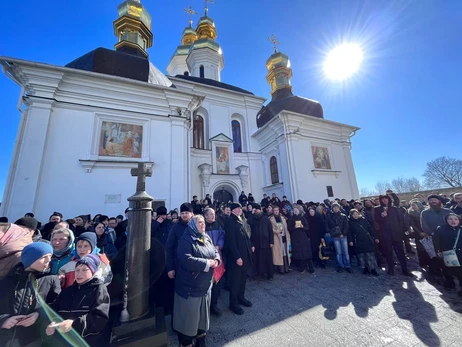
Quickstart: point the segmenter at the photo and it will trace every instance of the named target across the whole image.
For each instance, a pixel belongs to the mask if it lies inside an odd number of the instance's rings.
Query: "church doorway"
[[[233,199],[233,195],[227,190],[223,187],[218,187],[213,194],[213,199],[217,199],[219,202],[220,203],[228,203],[230,200],[232,203]]]

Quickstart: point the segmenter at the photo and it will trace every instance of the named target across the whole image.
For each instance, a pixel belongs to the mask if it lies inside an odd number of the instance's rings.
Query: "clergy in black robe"
[[[269,280],[272,280],[274,272],[272,253],[272,249],[274,242],[274,236],[272,226],[268,217],[262,213],[262,207],[258,204],[254,204],[254,211],[248,221],[251,227],[251,238],[252,244],[255,248],[255,271],[257,275],[266,275]]]

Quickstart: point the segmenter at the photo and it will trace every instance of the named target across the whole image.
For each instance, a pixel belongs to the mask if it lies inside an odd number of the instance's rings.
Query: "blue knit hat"
[[[78,242],[79,241],[83,240],[89,242],[90,246],[91,244],[92,251],[96,248],[97,242],[96,233],[94,232],[85,232],[80,235],[80,236],[76,238],[75,242],[76,246]]]
[[[23,248],[21,255],[21,261],[26,269],[29,267],[36,261],[42,257],[48,254],[53,254],[53,249],[51,245],[43,242],[35,242],[30,244]]]
[[[83,257],[76,263],[76,267],[80,265],[85,265],[89,268],[92,273],[92,275],[94,275],[98,269],[101,263],[100,258],[96,255],[90,254]]]

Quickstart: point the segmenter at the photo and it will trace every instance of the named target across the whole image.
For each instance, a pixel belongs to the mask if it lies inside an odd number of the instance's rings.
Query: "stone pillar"
[[[149,310],[150,253],[151,245],[151,225],[152,197],[145,192],[145,178],[152,176],[152,169],[146,168],[146,163],[139,163],[137,168],[131,170],[131,176],[138,176],[137,183],[137,189],[135,194],[127,199],[129,201],[128,222],[127,267],[128,276],[127,283],[127,308],[131,321],[138,319],[148,314]]]
[[[241,184],[243,192],[244,191],[246,191],[248,183],[248,178],[249,174],[248,171],[249,167],[244,165],[242,165],[236,168],[238,170],[239,176],[241,180]]]

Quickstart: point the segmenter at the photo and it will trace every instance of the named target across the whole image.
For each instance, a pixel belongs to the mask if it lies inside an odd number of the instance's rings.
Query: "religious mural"
[[[312,146],[312,154],[314,162],[315,168],[318,169],[326,169],[330,170],[331,168],[330,158],[329,156],[328,149],[324,147],[322,147]]]
[[[217,174],[230,174],[229,163],[229,147],[225,147],[217,146],[216,149],[216,160]]]
[[[103,121],[102,123],[98,155],[103,156],[128,157],[131,158],[141,158],[142,148],[142,144],[143,126],[137,125],[113,122]]]

